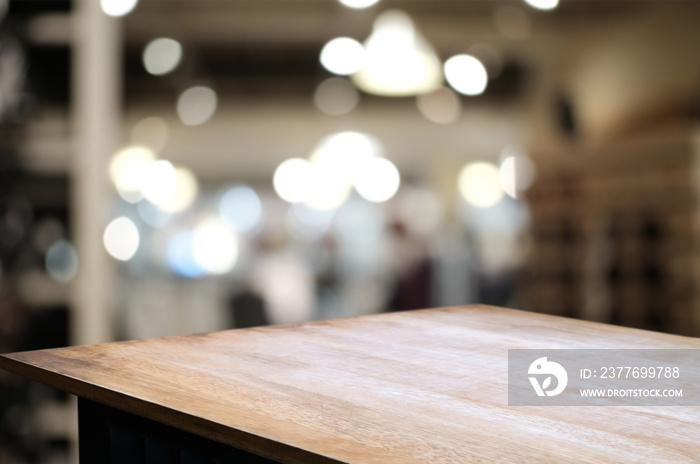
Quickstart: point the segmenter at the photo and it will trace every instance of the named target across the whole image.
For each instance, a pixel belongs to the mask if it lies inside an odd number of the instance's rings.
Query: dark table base
[[[276,462],[157,422],[85,399],[79,397],[79,452],[81,464],[218,464],[231,463],[270,464]]]

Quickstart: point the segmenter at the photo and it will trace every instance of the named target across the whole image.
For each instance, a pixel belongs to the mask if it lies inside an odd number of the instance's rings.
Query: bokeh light
[[[104,13],[110,16],[117,17],[123,16],[129,13],[134,9],[137,4],[137,0],[100,0],[101,7]]]
[[[204,276],[206,272],[199,264],[194,256],[193,246],[195,233],[191,231],[183,231],[175,235],[168,244],[166,251],[166,257],[168,265],[172,272],[178,275],[189,278],[196,278]]]
[[[376,4],[380,1],[378,0],[339,0],[341,4],[353,9],[362,9],[367,8]]]
[[[340,75],[350,75],[360,70],[364,66],[365,60],[365,50],[362,44],[354,39],[346,37],[332,38],[322,49],[320,56],[320,61],[324,68],[332,73]]]
[[[208,273],[213,274],[224,274],[232,270],[236,263],[238,256],[238,240],[234,233],[220,220],[216,218],[208,218],[203,221],[195,228],[192,240],[192,251],[195,262],[204,270]]]
[[[183,167],[178,167],[174,168],[175,180],[174,188],[169,196],[165,197],[159,202],[155,202],[157,206],[167,213],[178,213],[184,211],[192,205],[197,196],[199,185],[197,179],[192,171]],[[164,177],[163,182],[169,182],[170,180]],[[169,174],[164,174],[164,176],[169,176]],[[168,187],[163,187],[164,190]]]
[[[363,164],[358,171],[355,177],[354,186],[359,195],[369,201],[378,203],[387,201],[395,195],[398,190],[400,183],[400,175],[398,170],[392,162],[384,158],[372,158]]]
[[[185,125],[193,126],[200,125],[208,121],[215,113],[217,106],[217,95],[215,91],[208,87],[202,86],[194,86],[185,90],[179,97],[177,103],[177,112],[180,119]]]
[[[496,204],[503,198],[504,192],[501,186],[499,171],[498,167],[491,163],[483,162],[476,162],[465,165],[459,173],[458,184],[459,190],[464,200],[473,205],[482,208],[490,207]]]
[[[459,96],[448,87],[442,86],[431,92],[417,96],[416,101],[418,109],[423,116],[430,121],[437,124],[449,124],[454,122],[460,117],[462,109],[462,104]]]
[[[312,162],[321,163],[332,158],[336,162],[341,162],[346,167],[350,168],[358,163],[375,156],[383,156],[384,149],[380,141],[375,137],[365,133],[353,131],[344,131],[326,136],[320,140],[312,157]]]
[[[276,193],[284,200],[291,203],[295,203],[304,201],[313,195],[317,187],[317,176],[315,167],[309,161],[299,158],[291,158],[281,163],[276,169],[273,178],[273,186]]]
[[[360,168],[369,160],[382,154],[383,148],[380,142],[375,138],[367,134],[351,131],[346,131],[324,137],[318,144],[311,157],[311,161],[316,169],[316,188],[312,196],[304,202],[313,209],[328,210],[337,208],[347,199]]]
[[[140,236],[137,226],[127,217],[121,216],[109,223],[105,230],[103,237],[103,242],[106,249],[109,254],[116,259],[122,261],[128,261],[133,257],[139,248]]]
[[[482,94],[486,88],[488,81],[488,77],[486,69],[478,59],[470,55],[462,54],[453,56],[446,61],[444,65],[445,76],[448,82],[454,89],[463,94],[472,96]]]
[[[45,257],[45,267],[49,275],[55,280],[62,283],[67,283],[73,280],[78,270],[78,256],[74,247],[67,240],[61,239],[53,243],[48,250]]]
[[[364,67],[352,76],[353,82],[361,89],[369,93],[386,96],[410,96],[432,91],[442,84],[443,78],[440,60],[427,42],[416,30],[410,17],[401,10],[389,10],[379,15],[375,21],[372,33],[365,42],[366,59]]]
[[[174,167],[168,160],[158,160],[149,164],[145,169],[142,176],[140,185],[142,195],[147,199],[159,207],[167,203],[175,192],[177,181],[177,175]]]
[[[149,117],[141,120],[132,128],[131,135],[131,140],[134,145],[138,146],[147,147],[155,153],[157,153],[164,149],[168,141],[169,135],[169,128],[167,123],[163,118],[157,117]]]
[[[339,77],[333,77],[325,80],[318,85],[314,94],[314,103],[319,110],[329,115],[337,116],[346,114],[353,110],[357,105],[359,101],[359,93],[349,80]]]
[[[111,160],[109,170],[111,178],[120,196],[126,201],[132,203],[136,203],[142,198],[141,187],[142,181],[148,167],[155,159],[155,155],[149,148],[134,146],[120,150]]]
[[[513,148],[507,147],[503,152],[503,159],[500,164],[499,173],[501,185],[506,194],[513,198],[520,198],[523,192],[529,188],[534,180],[535,172],[534,166],[529,157],[519,152]]]
[[[559,0],[525,0],[526,3],[533,7],[537,9],[544,10],[552,10],[558,6]]]
[[[179,42],[169,38],[157,38],[148,43],[144,50],[143,57],[143,63],[145,68],[150,74],[157,75],[164,75],[174,70],[180,62],[182,57],[182,47]]]
[[[219,215],[224,222],[234,230],[240,233],[248,233],[256,231],[262,223],[263,215],[263,206],[259,196],[252,188],[246,185],[238,185],[227,189],[220,198],[218,206]]]
[[[353,131],[346,131],[326,136],[320,140],[311,156],[311,162],[316,166],[325,170],[333,170],[351,179],[363,163],[371,158],[383,155],[384,149],[380,141],[371,135]]]

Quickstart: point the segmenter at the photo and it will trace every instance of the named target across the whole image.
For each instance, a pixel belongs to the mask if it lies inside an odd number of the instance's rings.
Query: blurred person
[[[397,276],[394,284],[394,288],[389,303],[389,308],[395,311],[428,308],[432,306],[432,265],[427,245],[423,238],[411,233],[401,222],[395,222],[391,227],[392,236],[395,242],[395,261]]]

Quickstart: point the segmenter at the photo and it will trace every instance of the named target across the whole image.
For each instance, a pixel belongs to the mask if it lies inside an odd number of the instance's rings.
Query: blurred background
[[[295,322],[439,306],[482,303],[693,336],[698,336],[698,169],[700,150],[700,1],[501,0],[0,0],[0,352]],[[0,371],[0,463],[74,463],[75,408],[66,395]]]

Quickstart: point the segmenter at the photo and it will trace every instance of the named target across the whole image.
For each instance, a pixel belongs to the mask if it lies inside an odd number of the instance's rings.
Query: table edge
[[[33,365],[11,356],[18,353],[0,354],[0,369],[50,386],[81,398],[85,398],[95,402],[168,425],[202,437],[283,463],[340,464],[345,462],[331,457],[228,426],[145,400]]]

